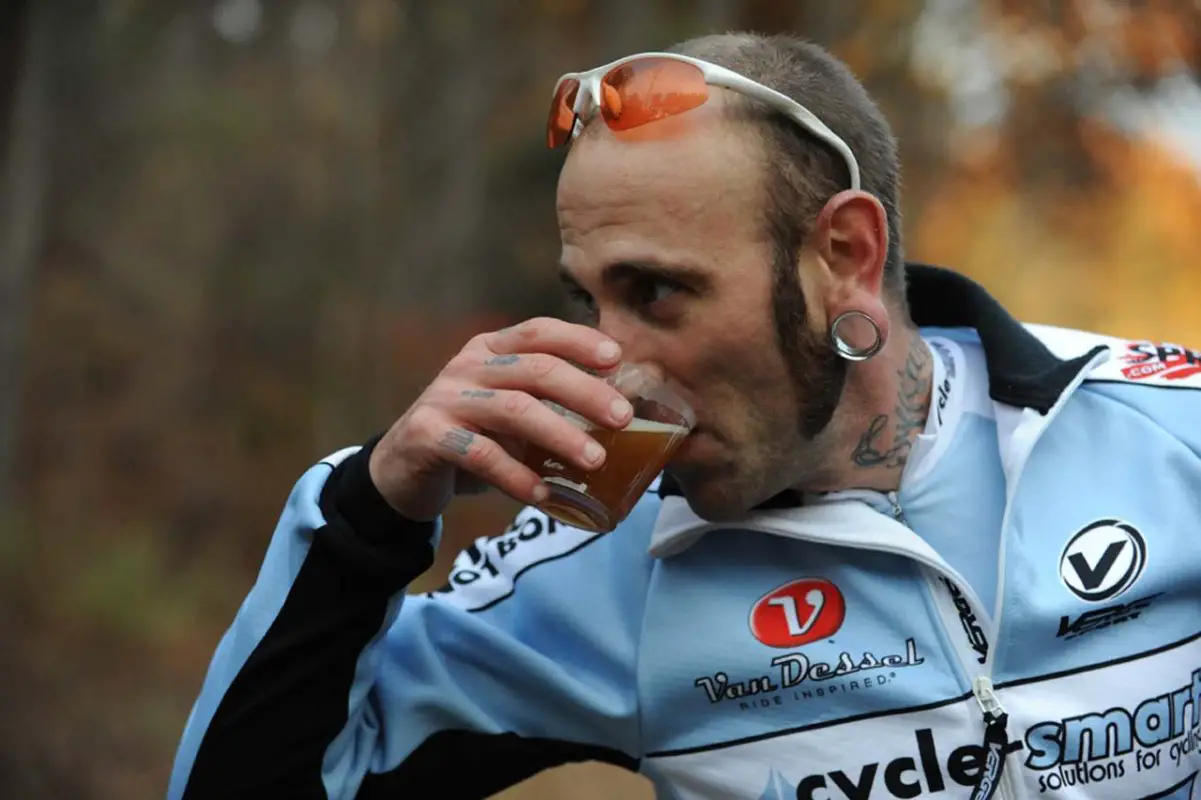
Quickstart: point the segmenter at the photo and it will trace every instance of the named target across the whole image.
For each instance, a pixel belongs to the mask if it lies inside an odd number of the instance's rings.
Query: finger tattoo
[[[440,446],[453,452],[461,456],[466,456],[475,438],[475,434],[462,428],[457,427],[449,429],[439,443]]]
[[[471,399],[487,399],[495,396],[495,391],[489,390],[463,390],[460,396]]]
[[[507,366],[515,364],[519,361],[519,356],[515,355],[501,355],[497,356],[493,356],[485,361],[485,365],[490,366]]]

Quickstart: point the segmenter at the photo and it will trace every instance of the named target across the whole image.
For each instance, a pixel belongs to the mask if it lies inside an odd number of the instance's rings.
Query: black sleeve
[[[326,798],[321,763],[331,740],[347,725],[349,692],[361,652],[383,627],[390,600],[433,564],[433,523],[412,523],[395,512],[375,489],[366,466],[377,437],[332,470],[319,497],[326,524],[311,531],[311,543],[274,619],[224,692],[199,745],[183,796],[189,800],[202,798],[267,797]],[[259,580],[260,586],[272,579],[265,569]]]
[[[558,529],[541,513],[528,508],[509,531],[494,539],[479,539],[456,563],[473,562],[473,552],[493,565],[469,597],[460,592],[405,596],[404,589],[433,563],[437,525],[407,521],[388,506],[373,485],[366,465],[377,438],[339,463],[314,467],[297,485],[285,509],[255,585],[217,651],[177,754],[168,800],[211,798],[484,798],[553,765],[594,759],[636,770],[638,718],[633,663],[620,662],[640,628],[637,618],[617,618],[618,599],[605,591],[598,567],[626,575],[632,571],[606,550],[615,539],[572,529]],[[581,612],[614,617],[614,625],[603,637],[581,625],[562,626],[560,579],[570,586],[591,579],[598,594]],[[544,563],[545,582],[523,578],[521,598],[512,590],[519,576]],[[588,664],[565,671],[555,666],[565,653],[576,659],[591,654]],[[518,630],[537,629],[542,637],[536,644],[514,631]],[[526,711],[514,713],[504,699],[519,696]],[[483,604],[463,602],[482,594],[494,599]],[[562,675],[557,685],[546,682],[547,674]],[[532,724],[528,708],[543,709]]]

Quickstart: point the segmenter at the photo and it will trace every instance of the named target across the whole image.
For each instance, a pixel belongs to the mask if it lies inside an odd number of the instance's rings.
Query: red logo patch
[[[845,618],[845,600],[836,585],[825,579],[806,578],[790,582],[775,589],[758,600],[752,608],[749,621],[751,632],[762,644],[778,648],[792,648],[832,636],[841,626]]]
[[[1127,345],[1127,352],[1122,356],[1122,360],[1127,366],[1122,367],[1122,373],[1127,379],[1136,381],[1156,377],[1168,380],[1181,380],[1201,373],[1201,352],[1187,349],[1174,344],[1146,342],[1133,342]]]

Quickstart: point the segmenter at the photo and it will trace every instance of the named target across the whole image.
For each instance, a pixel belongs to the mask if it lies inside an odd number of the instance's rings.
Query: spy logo
[[[1114,519],[1106,519],[1093,522],[1075,534],[1069,541],[1062,552],[1059,566],[1060,576],[1067,588],[1080,598],[1088,602],[1103,602],[1117,597],[1133,586],[1143,572],[1146,561],[1146,543],[1141,533],[1130,524]]]
[[[1128,365],[1122,368],[1122,373],[1127,379],[1135,381],[1156,377],[1168,380],[1181,380],[1201,374],[1201,352],[1188,349],[1178,345],[1164,343],[1142,342],[1133,342],[1128,345],[1127,351],[1121,359]]]

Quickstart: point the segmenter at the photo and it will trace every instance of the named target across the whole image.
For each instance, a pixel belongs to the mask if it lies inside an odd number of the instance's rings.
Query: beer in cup
[[[607,457],[601,468],[588,472],[537,446],[527,444],[522,461],[542,478],[550,492],[548,499],[538,506],[542,511],[563,523],[587,530],[606,532],[613,530],[628,514],[671,457],[695,424],[694,412],[681,398],[647,370],[632,364],[621,364],[605,379],[633,405],[633,418],[625,428],[616,431],[594,425],[579,415],[549,401],[543,402],[588,433],[606,450]]]

